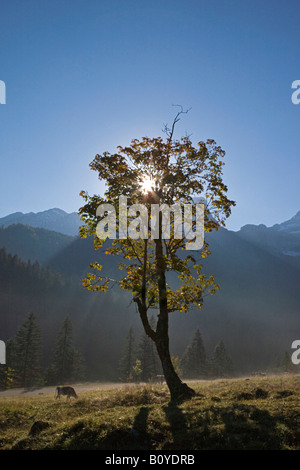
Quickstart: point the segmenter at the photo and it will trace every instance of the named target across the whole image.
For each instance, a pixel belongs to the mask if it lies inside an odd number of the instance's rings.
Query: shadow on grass
[[[178,404],[174,402],[170,402],[167,407],[164,408],[165,415],[170,425],[170,431],[171,429],[173,443],[172,444],[172,449],[180,450],[189,448],[191,442],[192,436],[189,434],[187,421],[185,416],[182,410],[178,406]]]
[[[133,425],[131,431],[132,436],[131,437],[135,447],[133,448],[142,449],[147,449],[151,448],[151,439],[147,432],[147,423],[149,412],[149,407],[141,407],[138,413],[135,417]]]
[[[98,426],[94,423],[89,425],[83,421],[79,421],[69,429],[66,435],[64,435],[58,444],[58,448],[62,448],[71,450],[75,449],[112,450],[144,450],[151,449],[151,440],[147,430],[149,407],[142,406],[135,417],[131,428],[126,425],[111,430],[107,430],[106,425],[102,425]]]
[[[294,449],[299,447],[300,435],[294,422],[287,422],[285,417],[281,412],[273,416],[266,410],[259,408],[253,404],[231,404],[225,407],[221,404],[205,406],[196,400],[191,406],[180,405],[172,402],[160,409],[158,417],[154,414],[149,418],[150,412],[154,411],[152,406],[142,406],[134,417],[132,426],[124,422],[123,425],[116,423],[106,423],[99,424],[95,421],[90,422],[83,420],[79,421],[64,431],[59,440],[55,442],[52,448],[64,449],[127,450],[205,450],[262,450],[283,449],[291,445]],[[31,441],[27,438],[16,448],[30,448]]]
[[[237,405],[224,408],[212,406],[205,409],[198,410],[194,408],[185,412],[175,404],[171,404],[164,409],[169,424],[172,436],[172,442],[167,442],[163,449],[174,450],[231,450],[229,449],[242,450],[281,449],[285,447],[287,437],[284,429],[283,420],[279,417],[273,417],[268,411],[260,409],[254,406]]]
[[[270,414],[267,410],[262,410],[254,406],[247,406],[239,405],[230,410],[226,409],[222,409],[217,412],[214,409],[214,419],[219,420],[224,423],[224,430],[222,433],[223,448],[230,449],[238,449],[261,450],[265,449],[272,450],[281,449],[284,443],[281,428],[280,430],[278,419]]]

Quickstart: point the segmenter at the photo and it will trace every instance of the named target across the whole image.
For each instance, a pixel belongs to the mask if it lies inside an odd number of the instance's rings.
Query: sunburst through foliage
[[[146,175],[145,175],[142,180],[140,184],[140,188],[141,190],[144,194],[148,194],[149,192],[153,191],[155,186],[155,182],[150,176]]]

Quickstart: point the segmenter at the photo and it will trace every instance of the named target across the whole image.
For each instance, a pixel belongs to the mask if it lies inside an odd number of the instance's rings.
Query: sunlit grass
[[[196,382],[192,384],[197,393],[193,399],[182,403],[170,403],[168,390],[165,385],[145,386],[133,386],[110,390],[99,390],[78,392],[79,400],[55,400],[53,396],[41,395],[26,397],[5,397],[0,399],[0,449],[105,449],[109,450],[136,449],[163,450],[186,449],[192,450],[203,449],[300,449],[300,376],[285,376]],[[38,421],[46,422],[48,427],[34,435],[30,434],[31,426]]]

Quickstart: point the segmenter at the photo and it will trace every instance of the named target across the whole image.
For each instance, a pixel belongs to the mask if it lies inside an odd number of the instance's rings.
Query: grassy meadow
[[[57,401],[53,395],[44,395],[0,397],[0,450],[19,449],[53,449],[70,450],[74,449],[141,450],[262,449],[300,449],[300,375],[282,375],[284,376],[254,377],[197,382],[191,383],[197,395],[189,401],[178,403],[170,403],[167,385],[139,385],[107,390],[95,389],[78,393],[78,400],[63,398]]]

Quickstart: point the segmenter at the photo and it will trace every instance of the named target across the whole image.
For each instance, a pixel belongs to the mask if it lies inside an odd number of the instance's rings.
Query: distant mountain
[[[80,218],[76,212],[68,213],[58,208],[54,208],[41,212],[35,213],[31,212],[26,214],[19,212],[14,213],[0,219],[0,226],[4,228],[16,224],[21,224],[54,231],[71,236],[78,235],[78,229],[81,223]]]
[[[117,259],[114,263],[108,257],[104,255],[106,244],[99,250],[95,252],[91,238],[82,239],[77,236],[70,236],[60,233],[39,228],[35,228],[27,225],[15,224],[4,228],[0,228],[0,249],[5,248],[6,252],[18,256],[21,260],[26,261],[37,262],[43,266],[62,273],[67,276],[79,279],[87,273],[90,262],[100,260],[106,271],[112,273],[116,268]]]
[[[276,224],[271,227],[267,227],[263,224],[259,225],[246,225],[237,232],[236,233],[239,237],[252,243],[258,247],[262,248],[268,252],[279,257],[286,262],[300,269],[300,210],[294,217],[280,224]]]
[[[296,235],[300,237],[300,211],[298,211],[296,215],[289,220],[280,224],[277,224],[272,227],[273,229],[278,231]]]
[[[77,238],[52,231],[44,229],[31,227],[27,225],[15,224],[4,228],[0,228],[0,248],[5,247],[6,251],[14,255],[16,254],[24,261],[30,260],[32,262],[38,261],[42,265],[50,265],[52,259],[57,257]]]

